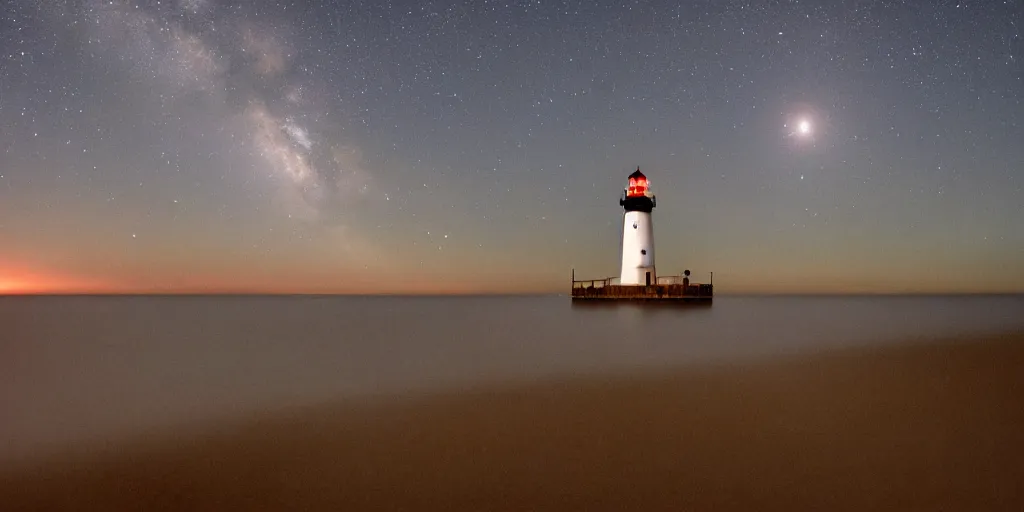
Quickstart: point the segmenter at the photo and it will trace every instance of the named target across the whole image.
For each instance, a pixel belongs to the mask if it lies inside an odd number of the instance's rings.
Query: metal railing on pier
[[[686,298],[711,298],[714,293],[712,284],[699,283],[691,282],[687,276],[681,275],[659,276],[652,285],[620,285],[620,277],[609,277],[598,279],[576,280],[573,270],[572,291],[572,296],[578,298],[669,298],[673,297]]]

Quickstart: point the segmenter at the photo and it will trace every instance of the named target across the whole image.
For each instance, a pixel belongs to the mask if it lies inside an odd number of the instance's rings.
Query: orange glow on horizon
[[[71,276],[55,272],[49,272],[34,269],[30,270],[20,266],[0,264],[0,295],[60,294],[65,293],[100,293],[104,290],[110,288],[108,284],[95,280]]]
[[[78,295],[213,294],[256,294],[279,295],[298,294],[387,295],[447,295],[521,293],[544,293],[549,287],[542,281],[516,282],[517,286],[509,286],[508,280],[485,276],[455,281],[441,277],[394,273],[387,282],[355,275],[338,275],[326,280],[320,275],[245,274],[241,273],[220,274],[171,272],[145,275],[105,276],[78,276],[64,272],[18,264],[0,263],[0,295]]]
[[[21,292],[23,290],[30,288],[25,283],[8,278],[0,278],[0,294],[12,294]]]

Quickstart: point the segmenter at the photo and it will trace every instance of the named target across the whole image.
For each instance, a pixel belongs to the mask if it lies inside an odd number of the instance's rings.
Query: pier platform
[[[573,280],[571,299],[575,301],[621,301],[699,303],[709,303],[713,301],[713,284],[688,283],[684,284],[675,279],[675,275],[665,278],[659,278],[657,283],[649,285],[623,285],[615,284],[618,278],[610,278],[595,280]]]

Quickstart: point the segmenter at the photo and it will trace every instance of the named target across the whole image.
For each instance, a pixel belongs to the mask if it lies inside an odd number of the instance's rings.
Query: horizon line
[[[571,296],[566,292],[541,291],[529,292],[315,292],[276,292],[234,291],[202,292],[179,291],[93,292],[34,292],[0,293],[0,298],[13,297],[201,297],[209,296],[252,297],[492,297]],[[739,298],[746,297],[912,297],[993,296],[1024,296],[1024,290],[1016,291],[848,291],[822,292],[718,292],[714,296]]]

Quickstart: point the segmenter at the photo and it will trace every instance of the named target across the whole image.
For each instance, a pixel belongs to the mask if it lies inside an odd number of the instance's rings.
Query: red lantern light
[[[627,197],[641,197],[646,195],[649,188],[649,184],[646,176],[641,173],[638,167],[637,171],[629,176],[629,183],[627,191]]]

